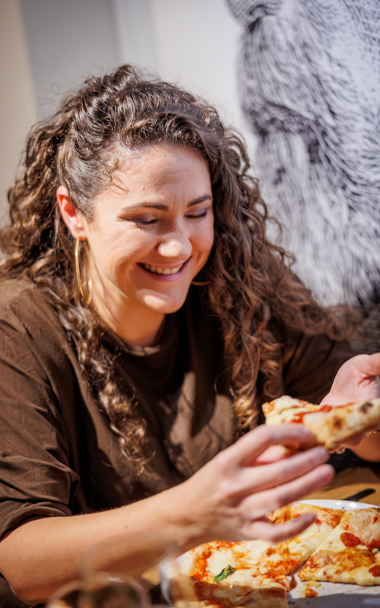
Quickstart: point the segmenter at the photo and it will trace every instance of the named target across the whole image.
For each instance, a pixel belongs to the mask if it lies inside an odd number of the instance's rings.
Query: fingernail
[[[304,427],[300,427],[299,431],[301,440],[309,440],[312,438],[313,434],[308,428]]]
[[[314,448],[315,458],[319,461],[323,461],[328,459],[329,455],[326,449],[322,446],[318,446]]]

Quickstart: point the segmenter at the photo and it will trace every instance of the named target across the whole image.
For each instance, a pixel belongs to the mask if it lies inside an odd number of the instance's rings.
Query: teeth
[[[146,264],[142,264],[143,267],[149,271],[153,273],[158,274],[170,275],[175,274],[181,270],[184,264],[181,264],[180,266],[171,269],[158,267],[152,265]]]

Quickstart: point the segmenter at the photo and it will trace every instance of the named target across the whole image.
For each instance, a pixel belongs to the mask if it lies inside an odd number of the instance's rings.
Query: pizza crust
[[[286,595],[290,588],[290,582],[287,576],[305,562],[306,560],[339,522],[343,512],[339,510],[321,508],[311,505],[295,503],[288,506],[286,519],[298,517],[309,510],[316,513],[316,522],[301,534],[287,543],[274,545],[262,540],[231,542],[216,541],[199,546],[189,552],[182,565],[180,575],[183,586],[183,595],[192,598],[195,606],[218,606],[222,608],[237,608],[241,606],[257,608],[287,607]],[[275,524],[283,521],[284,512],[280,509],[268,516]],[[219,582],[214,579],[227,569],[232,572]]]
[[[357,537],[365,544],[369,544],[375,541],[380,545],[380,508],[372,507],[374,508],[360,509],[354,512],[349,522],[349,532]]]
[[[263,405],[263,411],[265,415],[267,425],[286,423],[298,423],[310,429],[314,436],[313,440],[306,444],[291,444],[290,449],[306,449],[315,445],[322,445],[328,450],[335,450],[347,441],[380,425],[380,399],[376,399],[338,406],[320,406],[286,396],[285,396]]]
[[[286,597],[289,586],[289,582],[286,576],[280,575],[274,578],[268,574],[268,570],[264,567],[257,567],[262,557],[271,545],[265,541],[258,540],[242,542],[222,542],[216,541],[199,546],[189,552],[182,565],[180,575],[175,588],[171,590],[173,598],[178,597],[179,586],[187,595],[187,601],[191,597],[190,603],[197,608],[201,606],[224,608],[287,608],[288,604]],[[229,576],[219,582],[215,582],[215,578],[227,565],[236,570]]]
[[[318,443],[324,445],[327,450],[334,450],[347,441],[353,438],[380,425],[380,399],[375,399],[357,403],[334,407],[329,411],[319,411],[305,415],[303,424],[312,431],[316,438]]]

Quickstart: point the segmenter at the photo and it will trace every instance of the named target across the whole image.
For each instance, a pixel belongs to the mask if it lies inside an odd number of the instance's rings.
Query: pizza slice
[[[262,558],[271,547],[269,542],[258,540],[253,541],[233,542],[214,541],[197,547],[189,552],[182,565],[179,582],[187,592],[187,599],[196,606],[217,606],[223,608],[287,608],[287,592],[289,588],[289,581],[285,575],[273,570],[269,570],[261,565]]]
[[[264,404],[262,408],[268,425],[285,423],[297,423],[302,424],[311,430],[315,437],[309,444],[287,446],[293,449],[305,449],[317,445],[323,445],[329,450],[334,450],[347,441],[375,427],[380,425],[380,399],[376,399],[337,406],[324,405],[320,406],[286,396],[285,396]]]
[[[287,606],[286,596],[291,587],[291,582],[286,576],[302,565],[339,522],[343,512],[339,510],[325,509],[311,505],[295,503],[285,508],[278,510],[268,517],[276,524],[280,523],[285,519],[296,518],[308,511],[314,511],[317,517],[315,522],[301,534],[287,543],[283,542],[276,546],[262,540],[233,542],[221,542],[217,541],[205,544],[190,551],[181,568],[181,574],[188,586],[187,595],[191,595],[194,601],[207,606],[219,605],[223,608],[236,608],[243,606],[259,608],[276,606],[277,607]]]
[[[300,580],[328,581],[338,583],[355,583],[362,586],[380,585],[380,508],[368,508],[355,511],[348,511],[344,513],[339,524],[321,544],[298,574]]]
[[[316,516],[315,522],[300,534],[287,542],[283,542],[267,550],[266,562],[269,568],[272,564],[276,571],[287,575],[292,573],[306,561],[323,541],[327,538],[333,529],[338,525],[343,514],[343,510],[324,508],[318,506],[298,503],[293,503],[287,507],[279,509],[267,517],[275,523],[280,523],[285,520],[297,518],[307,512],[313,512]]]

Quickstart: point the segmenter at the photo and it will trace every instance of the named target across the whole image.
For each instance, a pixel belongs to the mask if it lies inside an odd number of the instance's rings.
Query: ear
[[[70,198],[67,188],[63,186],[59,186],[56,193],[58,204],[62,218],[72,235],[75,239],[80,238],[84,241],[87,237],[87,230],[86,232],[87,223],[84,216],[76,209]]]

